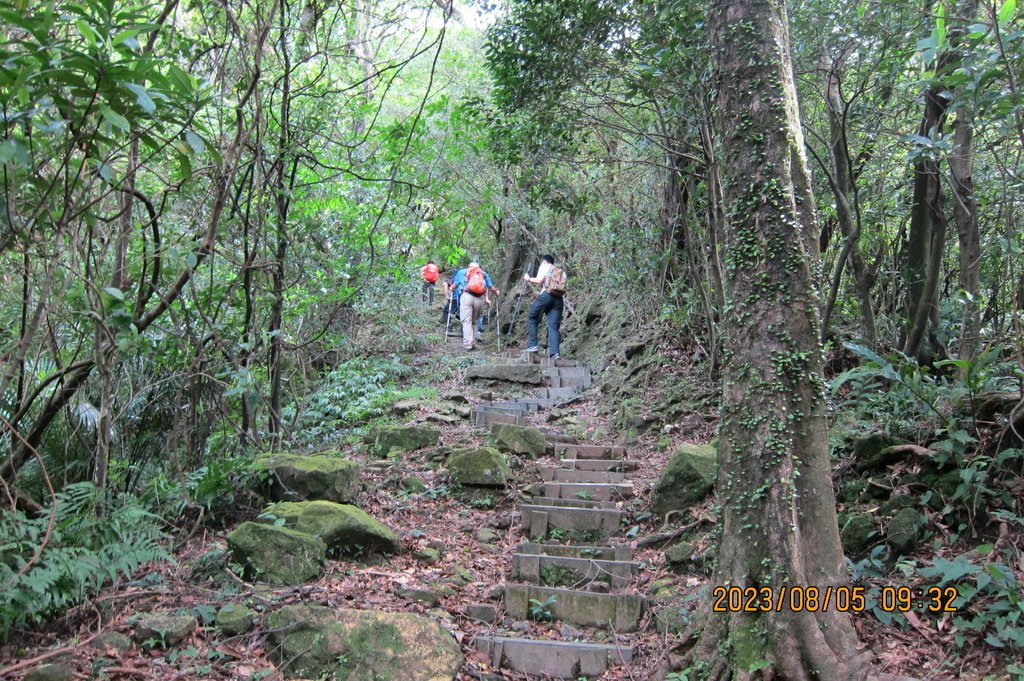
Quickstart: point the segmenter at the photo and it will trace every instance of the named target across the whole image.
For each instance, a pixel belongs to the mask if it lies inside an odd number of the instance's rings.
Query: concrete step
[[[633,548],[627,544],[617,544],[605,546],[593,546],[573,545],[527,542],[523,542],[518,549],[518,553],[522,554],[574,558],[588,558],[609,561],[629,562],[633,560]]]
[[[580,440],[576,437],[556,432],[548,428],[541,428],[540,430],[544,435],[547,445],[558,443],[563,444],[578,444]]]
[[[564,458],[577,459],[621,459],[625,458],[627,451],[624,446],[602,445],[553,444],[549,446],[553,451],[554,455]]]
[[[534,497],[528,497],[522,504],[534,506],[554,506],[568,508],[616,508],[616,504],[609,500],[586,499],[567,497],[536,496]]]
[[[533,584],[543,584],[547,586],[576,586],[595,581],[607,582],[614,588],[623,588],[628,586],[638,568],[637,564],[629,560],[607,560],[591,557],[547,555],[538,551],[534,553],[516,553],[512,555],[512,578]],[[523,546],[541,547],[541,544],[527,544]]]
[[[520,415],[496,413],[485,411],[474,411],[474,424],[478,426],[489,427],[495,424],[508,424],[521,426],[526,425],[527,419],[525,415]]]
[[[529,363],[544,366],[564,368],[574,368],[582,366],[578,361],[560,358],[556,360],[542,354],[543,353],[521,353],[525,356],[525,360]]]
[[[621,510],[610,508],[586,508],[525,504],[522,504],[520,508],[522,532],[528,537],[534,539],[541,539],[547,536],[550,530],[555,529],[565,530],[574,533],[595,533],[601,537],[611,536],[619,531],[624,514]]]
[[[635,470],[638,466],[638,462],[621,460],[585,459],[562,459],[559,463],[563,469],[582,471],[630,471]]]
[[[607,594],[552,587],[518,584],[505,584],[504,603],[508,615],[514,619],[523,620],[530,618],[530,600],[547,604],[547,611],[553,619],[577,625],[608,628],[620,634],[635,631],[646,608],[646,600],[638,594]]]
[[[544,678],[578,680],[581,676],[591,678],[600,676],[611,667],[630,663],[633,657],[633,648],[600,644],[550,641],[491,636],[478,636],[473,640],[476,649],[490,656],[492,667],[508,669],[523,674]]]
[[[540,472],[542,479],[546,482],[593,483],[620,483],[626,481],[626,474],[622,472],[578,470],[561,468],[541,467]]]
[[[545,388],[538,391],[538,396],[544,399],[550,399],[559,400],[563,402],[570,401],[578,397],[581,391],[578,387],[556,387],[552,388]]]
[[[544,492],[547,497],[562,499],[593,500],[607,502],[632,498],[634,494],[634,487],[632,482],[614,483],[581,483],[548,482],[544,484]]]

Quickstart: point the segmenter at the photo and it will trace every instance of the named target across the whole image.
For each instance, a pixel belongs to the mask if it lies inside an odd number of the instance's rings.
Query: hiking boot
[[[558,354],[553,354],[555,355],[551,355],[550,358],[552,360],[556,360],[560,359],[560,355]]]
[[[525,349],[525,352],[530,353],[540,352],[539,351],[539,346],[535,345]]]

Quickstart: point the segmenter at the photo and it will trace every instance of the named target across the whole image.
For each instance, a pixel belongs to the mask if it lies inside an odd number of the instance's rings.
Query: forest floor
[[[466,605],[477,603],[501,604],[494,590],[508,579],[509,557],[523,540],[515,516],[521,488],[534,481],[525,462],[515,462],[516,483],[502,494],[468,497],[449,486],[446,473],[415,452],[382,462],[357,449],[351,456],[362,463],[366,488],[358,503],[366,512],[399,532],[407,552],[366,563],[330,560],[322,578],[299,587],[277,588],[244,583],[227,568],[198,578],[195,567],[225,548],[225,534],[236,525],[218,530],[201,528],[176,555],[176,563],[155,565],[131,582],[108,588],[39,631],[20,633],[14,643],[0,650],[0,678],[18,680],[42,662],[63,662],[75,669],[75,678],[142,679],[282,679],[264,649],[265,632],[258,631],[231,638],[221,637],[211,621],[218,608],[229,603],[242,603],[266,612],[290,603],[421,613],[438,619],[460,642],[467,659],[458,680],[525,678],[506,671],[489,669],[487,657],[474,651],[472,638],[506,624],[484,625],[465,616]],[[965,660],[954,651],[948,626],[913,618],[908,629],[886,626],[865,612],[854,617],[861,641],[875,653],[876,671],[938,680],[984,678],[986,670],[1001,669],[997,651],[975,651]],[[629,458],[637,462],[635,499],[628,502],[628,540],[634,544],[664,529],[662,521],[646,512],[651,488],[678,442],[708,442],[714,435],[715,421],[701,418],[691,429],[672,432],[672,446],[665,447],[665,432],[642,435],[629,444]],[[144,612],[186,612],[197,616],[201,625],[189,638],[171,649],[95,650],[86,644],[100,631],[132,632],[134,616]],[[669,569],[663,553],[671,541],[637,549],[634,558],[642,566],[633,586],[643,592],[670,587],[686,607],[692,608],[709,577],[699,569],[681,575]],[[640,681],[654,678],[679,638],[656,632],[649,612],[639,633],[627,636],[637,652],[633,665],[614,668],[601,677],[605,681]],[[415,371],[454,359],[458,363],[495,361],[484,344],[481,352],[467,353],[450,344],[431,347],[408,359]],[[571,406],[572,418],[582,434],[611,432],[598,410],[600,395],[596,387]],[[559,622],[516,624],[517,635],[569,641],[580,632]],[[481,443],[486,432],[465,422],[443,426],[442,446],[467,446]],[[673,521],[669,529],[702,520],[700,530],[710,530],[713,519],[710,501]],[[480,395],[480,391],[467,388],[456,369],[446,381],[432,385],[440,395]],[[421,422],[438,412],[439,402],[428,402],[395,422]],[[441,596],[437,605],[423,604],[399,594],[409,588],[432,590]],[[409,494],[400,484],[409,475],[425,482],[426,492]],[[442,558],[432,564],[416,557],[417,550],[439,548]],[[527,391],[490,387],[495,400],[522,395]],[[477,536],[482,528],[494,529],[498,538],[481,543]],[[699,554],[709,541],[705,533],[695,540]],[[546,424],[542,411],[537,424],[557,430],[559,423]]]

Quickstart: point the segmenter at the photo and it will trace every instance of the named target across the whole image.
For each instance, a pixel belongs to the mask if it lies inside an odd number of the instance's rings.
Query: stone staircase
[[[625,447],[566,442],[568,438],[548,433],[546,450],[560,460],[557,466],[538,466],[538,494],[524,499],[519,508],[520,529],[526,540],[511,557],[510,580],[504,587],[505,618],[515,620],[543,619],[565,623],[574,640],[554,640],[494,634],[475,636],[474,647],[490,657],[491,666],[541,678],[572,679],[599,677],[610,667],[631,663],[636,651],[628,644],[629,633],[637,630],[647,607],[646,599],[630,588],[637,570],[632,548],[620,540],[624,514],[617,503],[632,498],[635,490],[627,475],[637,466],[628,459]],[[537,396],[511,402],[490,402],[476,405],[473,416],[475,425],[491,429],[497,424],[527,425],[536,412],[569,404],[593,381],[589,369],[569,360],[551,360],[528,353],[525,362],[540,365],[551,386],[539,390]],[[525,625],[515,625],[509,631],[528,630]]]

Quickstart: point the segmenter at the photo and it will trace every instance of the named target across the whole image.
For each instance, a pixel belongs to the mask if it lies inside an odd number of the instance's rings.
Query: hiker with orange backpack
[[[535,277],[524,274],[524,280],[534,284],[542,284],[541,292],[531,306],[527,316],[528,328],[527,353],[538,352],[538,327],[541,314],[546,317],[548,333],[548,351],[551,359],[560,359],[560,327],[564,305],[563,297],[566,292],[566,276],[563,270],[555,266],[553,255],[547,254],[542,257],[542,261]]]
[[[421,268],[421,274],[423,281],[421,288],[421,298],[427,307],[432,306],[437,281],[439,276],[439,267],[431,260]]]
[[[474,329],[478,321],[482,319],[487,293],[492,291],[497,297],[501,292],[494,286],[490,276],[475,260],[466,269],[457,271],[455,278],[456,290],[461,294],[460,303],[460,318],[463,330],[463,345],[466,350],[474,350],[476,343],[482,340],[480,333]]]

